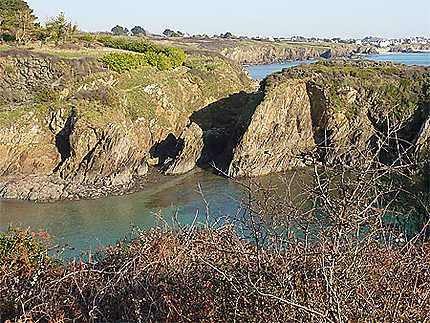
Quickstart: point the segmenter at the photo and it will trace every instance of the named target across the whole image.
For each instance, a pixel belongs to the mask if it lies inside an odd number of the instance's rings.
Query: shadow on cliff
[[[64,163],[71,155],[70,134],[72,133],[76,117],[76,113],[73,109],[70,117],[68,117],[63,128],[56,134],[55,139],[55,144],[59,153],[60,152],[61,160],[57,166],[53,171],[54,173],[58,171]]]
[[[213,103],[202,109],[195,112],[191,115],[190,120],[198,125],[203,131],[203,150],[200,158],[197,162],[197,166],[204,169],[219,170],[227,172],[233,157],[234,150],[248,128],[256,108],[261,101],[263,97],[261,93],[252,93],[240,92]]]
[[[233,156],[234,150],[240,141],[247,129],[250,123],[256,108],[263,98],[262,92],[248,93],[242,91],[219,100],[193,113],[190,117],[190,125],[192,121],[199,126],[203,132],[203,147],[201,155],[196,164],[198,167],[216,172],[227,172]],[[184,147],[184,140],[181,138],[176,138],[173,134],[169,134],[167,138],[161,142],[153,146],[150,151],[151,158],[159,158],[158,167],[164,170],[180,155]]]
[[[151,158],[157,158],[158,162],[157,166],[163,171],[167,170],[174,161],[181,153],[184,147],[184,140],[181,138],[176,138],[171,132],[164,140],[158,143],[151,147],[150,154]]]

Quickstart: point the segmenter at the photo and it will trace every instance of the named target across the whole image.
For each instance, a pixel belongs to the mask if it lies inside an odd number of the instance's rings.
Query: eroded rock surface
[[[124,192],[133,187],[133,183],[148,172],[150,165],[158,164],[151,155],[152,148],[171,137],[180,138],[185,144],[181,154],[168,169],[163,170],[170,174],[183,173],[193,168],[201,153],[203,132],[199,127],[190,123],[189,118],[193,112],[235,92],[252,89],[253,81],[247,77],[244,70],[229,60],[220,57],[190,56],[190,60],[196,61],[196,66],[201,68],[197,74],[193,73],[197,68],[180,67],[174,70],[160,71],[155,68],[147,67],[120,75],[103,69],[95,59],[69,60],[47,55],[21,51],[3,51],[0,56],[0,114],[0,197],[36,200],[40,201],[105,196],[104,192]],[[205,64],[216,67],[208,69]]]
[[[297,80],[280,84],[266,93],[264,99],[256,109],[247,130],[235,150],[233,159],[229,168],[229,175],[234,177],[241,176],[259,176],[286,170],[298,166],[303,166],[303,157],[299,155],[310,148],[312,149],[315,145],[312,128],[310,102],[305,83]]]

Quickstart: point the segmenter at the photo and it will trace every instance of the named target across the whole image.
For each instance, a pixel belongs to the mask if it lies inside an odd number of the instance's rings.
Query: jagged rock
[[[400,156],[406,158],[413,151],[409,148],[418,137],[419,146],[426,142],[427,134],[422,102],[429,99],[424,86],[420,88],[413,85],[420,82],[428,85],[429,67],[408,67],[389,63],[336,61],[323,61],[317,64],[288,69],[273,74],[263,81],[261,88],[264,97],[252,117],[245,133],[234,150],[234,154],[229,170],[230,176],[257,176],[289,169],[306,163],[306,156],[310,153],[326,163],[344,162],[349,163],[361,161],[379,149],[379,144],[384,144],[379,157],[382,162],[391,162]],[[384,138],[388,135],[387,128],[391,130],[403,124],[391,138]],[[416,137],[420,128],[422,133]]]
[[[313,138],[310,102],[305,83],[298,81],[280,83],[265,93],[264,99],[255,111],[248,128],[234,152],[234,156],[229,169],[229,175],[234,177],[243,176],[259,176],[281,171],[294,167],[304,165],[300,153],[316,145]]]
[[[139,176],[144,176],[148,173],[149,169],[148,163],[144,161],[143,160],[141,164],[136,170],[136,175]]]
[[[60,155],[55,144],[55,136],[51,133],[46,131],[41,124],[39,119],[31,111],[21,116],[24,120],[24,126],[20,126],[13,124],[8,127],[4,127],[0,128],[0,176],[5,176],[11,174],[39,174],[41,175],[50,173],[60,161]]]
[[[148,174],[148,165],[162,162],[159,157],[152,158],[150,153],[153,147],[166,140],[169,135],[187,142],[186,149],[182,151],[182,159],[172,160],[175,164],[168,172],[175,173],[185,172],[194,167],[201,149],[201,129],[195,124],[186,129],[191,113],[240,90],[252,90],[253,81],[248,78],[242,68],[223,57],[190,57],[204,64],[217,65],[217,73],[203,73],[205,80],[189,77],[189,68],[184,66],[174,70],[160,71],[150,66],[121,75],[106,70],[94,59],[70,60],[29,51],[0,51],[0,184],[0,197],[39,200],[73,199],[85,197],[104,196],[110,192],[127,192],[137,179]],[[205,92],[209,85],[211,92]]]
[[[183,148],[179,155],[168,167],[165,172],[165,174],[182,174],[187,172],[195,168],[197,161],[201,157],[202,151],[204,145],[203,140],[203,131],[198,125],[193,122],[190,126],[186,128],[179,138],[179,140],[183,141]]]
[[[265,43],[260,45],[242,46],[230,46],[220,51],[223,55],[233,60],[242,64],[269,64],[279,62],[303,60],[307,60],[321,58],[346,57],[352,55],[354,51],[352,48],[339,46],[340,47],[327,50],[327,46],[299,46],[295,47],[285,46],[280,46],[277,44],[269,44]]]

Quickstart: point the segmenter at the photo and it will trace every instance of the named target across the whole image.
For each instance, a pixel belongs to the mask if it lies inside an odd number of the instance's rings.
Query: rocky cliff
[[[360,53],[357,49],[347,46],[343,47],[339,46],[333,48],[329,46],[281,46],[277,44],[259,44],[248,46],[240,46],[224,48],[221,52],[222,54],[231,59],[242,64],[269,64],[279,62],[302,60],[307,60],[323,58],[330,58],[351,56]]]
[[[430,137],[427,130],[429,114],[430,90],[430,67],[408,67],[401,65],[361,61],[322,61],[315,64],[288,69],[270,76],[264,80],[260,90],[264,97],[249,120],[249,126],[235,148],[228,172],[232,176],[257,176],[288,169],[306,163],[308,159],[316,158],[324,162],[346,162],[363,157],[363,153],[372,153],[385,144],[380,153],[380,160],[386,162],[396,160],[400,157],[416,158],[413,152],[419,150],[418,159],[426,160]],[[393,132],[390,139],[389,132]]]
[[[200,134],[187,127],[191,113],[233,93],[242,90],[252,90],[253,83],[241,68],[230,61],[217,57],[190,55],[186,65],[175,70],[161,71],[148,66],[122,75],[105,70],[95,59],[70,60],[23,51],[1,52],[0,63],[0,176],[0,197],[36,200],[55,200],[106,195],[116,190],[125,191],[132,184],[135,177],[145,175],[149,165],[162,165],[167,161],[155,152],[154,147],[168,138],[185,138],[188,144],[190,136]],[[170,169],[170,173],[182,173],[194,167],[197,159],[190,162],[187,156],[186,166],[176,165]]]
[[[238,65],[217,55],[188,55],[186,65],[174,70],[162,71],[149,67],[122,74],[106,71],[92,59],[69,60],[26,52],[4,52],[0,58],[0,99],[0,197],[36,200],[53,200],[100,196],[127,191],[154,166],[165,174],[182,174],[196,167],[210,168],[234,177],[263,175],[305,165],[316,161],[329,163],[348,162],[361,158],[364,152],[373,152],[386,140],[388,149],[381,149],[379,159],[384,162],[406,157],[429,160],[429,137],[430,68],[363,61],[322,61],[285,70],[267,77],[258,90],[253,88],[253,83]],[[396,127],[396,136],[388,140],[384,137]]]
[[[178,47],[187,50],[195,50],[208,51],[219,54],[231,59],[240,64],[269,64],[279,62],[326,58],[340,58],[350,56],[357,56],[367,54],[377,53],[375,46],[359,46],[351,44],[320,42],[303,42],[277,41],[246,39],[199,38],[195,37],[189,38],[163,37],[151,36],[151,41],[160,45]]]

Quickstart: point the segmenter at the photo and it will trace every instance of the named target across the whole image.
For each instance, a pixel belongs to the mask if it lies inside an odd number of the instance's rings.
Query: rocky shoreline
[[[360,150],[371,149],[376,137],[386,126],[386,120],[404,125],[398,135],[403,141],[380,158],[390,159],[394,148],[406,158],[418,156],[422,160],[428,160],[429,144],[429,68],[364,61],[324,60],[312,65],[300,66],[272,74],[261,83],[259,89],[252,88],[255,84],[237,64],[217,56],[189,56],[189,66],[167,71],[144,68],[120,75],[100,68],[94,61],[65,60],[21,52],[12,52],[0,58],[1,87],[0,96],[5,101],[11,92],[28,101],[32,99],[40,103],[22,108],[22,102],[5,102],[4,106],[16,105],[16,109],[0,111],[0,197],[38,201],[91,198],[132,193],[142,189],[162,176],[186,173],[197,167],[218,169],[232,177],[255,177],[305,166],[317,162],[331,163],[342,159],[351,161],[360,157]],[[64,69],[69,70],[70,79],[63,78]]]
[[[112,185],[108,186],[101,184],[75,184],[72,182],[58,178],[55,174],[42,176],[38,175],[16,176],[6,176],[0,177],[0,193],[3,199],[28,200],[40,203],[45,203],[68,200],[96,199],[111,196],[120,196],[132,194],[143,190],[149,185],[158,183],[164,176],[157,168],[150,167],[148,174],[141,176],[134,176],[130,182],[120,185]]]

